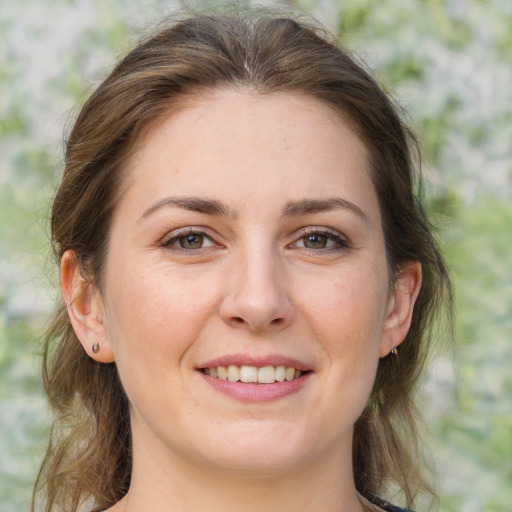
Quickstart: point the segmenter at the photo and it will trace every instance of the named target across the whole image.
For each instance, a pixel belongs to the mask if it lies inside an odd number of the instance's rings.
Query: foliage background
[[[428,203],[452,271],[457,299],[456,348],[441,345],[430,367],[422,398],[428,431],[428,456],[436,466],[441,511],[456,512],[509,512],[512,501],[512,271],[510,256],[512,229],[512,1],[503,0],[296,0],[293,4],[312,13],[340,34],[341,40],[376,71],[377,76],[407,110],[411,124],[424,142],[424,163],[428,176]],[[60,173],[64,129],[78,105],[114,62],[133,42],[135,33],[180,6],[174,2],[154,0],[3,0],[0,11],[0,504],[1,512],[27,511],[32,483],[43,451],[50,420],[40,387],[38,355],[40,340],[55,297],[56,269],[49,256],[47,225],[48,208]]]

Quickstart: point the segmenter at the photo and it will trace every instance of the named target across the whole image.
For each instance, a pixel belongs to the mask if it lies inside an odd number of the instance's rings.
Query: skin
[[[71,251],[62,258],[61,285],[73,326],[88,355],[101,362],[115,361],[131,405],[134,457],[132,484],[128,495],[110,510],[117,512],[208,510],[283,511],[355,511],[365,509],[354,488],[351,460],[352,429],[370,394],[379,360],[405,339],[421,280],[420,264],[412,263],[404,268],[395,284],[389,280],[378,200],[369,174],[366,147],[334,112],[314,99],[290,94],[259,96],[247,91],[221,90],[194,102],[163,120],[144,137],[126,172],[123,194],[115,211],[101,291],[82,278]],[[297,392],[269,401],[243,401],[217,391],[197,369],[213,359],[233,354],[251,357],[290,357],[302,362],[310,370],[304,385]],[[190,197],[221,203],[221,211],[206,211],[203,203],[175,202]],[[320,210],[305,208],[304,200],[325,201]],[[101,344],[98,354],[91,351],[94,343]],[[191,240],[199,245],[185,246]]]

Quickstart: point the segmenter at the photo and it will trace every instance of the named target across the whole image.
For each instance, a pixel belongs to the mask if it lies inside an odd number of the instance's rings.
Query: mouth
[[[242,402],[255,403],[279,400],[298,393],[305,388],[313,375],[314,369],[300,360],[277,354],[258,355],[240,354],[229,354],[207,362],[195,369],[206,383],[215,391]]]
[[[256,384],[273,384],[277,382],[293,381],[299,379],[310,371],[303,371],[291,366],[278,365],[276,366],[270,365],[260,366],[238,365],[233,364],[225,366],[215,366],[199,369],[202,373],[216,379],[234,382],[238,382]]]

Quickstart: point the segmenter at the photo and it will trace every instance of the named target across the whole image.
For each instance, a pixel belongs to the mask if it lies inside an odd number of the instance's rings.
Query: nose
[[[286,276],[278,257],[262,251],[258,254],[245,255],[231,265],[226,285],[226,292],[220,307],[220,313],[224,322],[232,327],[258,332],[273,330],[277,331],[289,326],[293,319],[294,311],[290,295],[290,283]]]

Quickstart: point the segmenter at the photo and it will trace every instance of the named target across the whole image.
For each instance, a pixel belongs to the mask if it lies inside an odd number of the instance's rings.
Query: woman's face
[[[350,458],[353,425],[363,409],[372,388],[378,362],[398,342],[394,328],[395,293],[389,282],[379,206],[369,173],[366,148],[337,115],[316,100],[298,95],[260,95],[227,89],[193,102],[161,123],[145,137],[126,171],[125,187],[113,219],[102,290],[94,302],[105,330],[100,355],[112,352],[130,403],[135,454],[223,468],[252,471],[287,468],[330,458]]]

